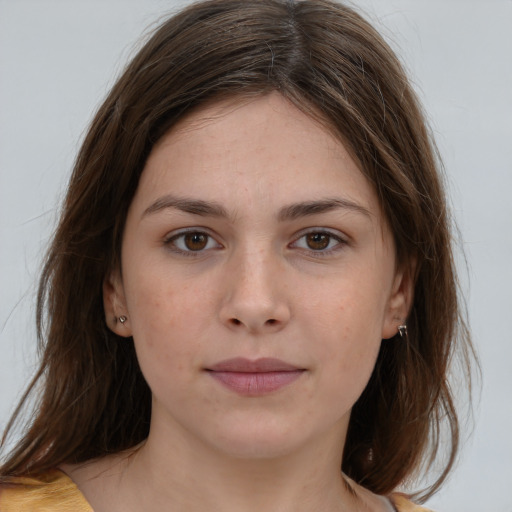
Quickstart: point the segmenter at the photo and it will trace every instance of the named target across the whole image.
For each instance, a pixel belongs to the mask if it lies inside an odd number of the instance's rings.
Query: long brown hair
[[[352,153],[377,192],[394,237],[400,262],[416,261],[415,299],[408,320],[408,339],[383,341],[374,373],[352,412],[341,470],[356,481],[378,494],[387,494],[437,455],[442,421],[447,422],[450,437],[444,469],[426,493],[434,493],[452,467],[459,444],[459,424],[446,374],[456,346],[460,347],[468,365],[472,353],[471,342],[461,314],[451,246],[450,222],[436,153],[420,107],[397,58],[375,30],[351,8],[325,0],[212,0],[195,4],[163,23],[126,68],[96,115],[81,147],[70,182],[60,221],[46,259],[38,294],[37,323],[43,361],[9,424],[11,431],[28,397],[37,392],[37,406],[23,436],[0,469],[4,477],[42,471],[66,463],[77,463],[132,447],[148,437],[151,394],[139,368],[132,343],[113,334],[105,324],[101,291],[104,277],[120,263],[120,248],[125,218],[147,158],[154,144],[185,114],[221,96],[258,95],[276,91],[335,131]]]

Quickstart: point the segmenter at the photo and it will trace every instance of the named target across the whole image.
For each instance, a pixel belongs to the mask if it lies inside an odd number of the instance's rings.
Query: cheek
[[[304,316],[308,316],[305,323],[313,326],[318,333],[329,338],[336,337],[340,340],[344,340],[355,349],[362,348],[368,345],[380,344],[382,327],[386,305],[384,294],[375,283],[351,279],[341,280],[322,287],[313,298],[310,293],[308,300],[302,300]]]
[[[125,274],[130,277],[125,284],[127,306],[131,317],[134,331],[139,337],[144,336],[145,331],[154,332],[162,331],[168,334],[187,324],[191,327],[197,324],[194,314],[201,310],[198,305],[205,294],[191,286],[192,280],[185,279],[168,269],[168,265],[166,265],[157,259],[138,266],[132,273],[129,268]],[[150,336],[145,336],[150,344]]]
[[[196,312],[204,310],[204,304],[199,304],[200,294],[178,279],[162,278],[162,274],[148,272],[138,276],[127,283],[126,290],[127,303],[138,360],[146,379],[151,387],[168,380],[171,373],[177,383],[183,380],[186,368],[196,364],[194,358],[198,351],[198,342],[202,324]]]
[[[304,324],[309,333],[309,338],[317,339],[313,346],[325,386],[333,399],[342,393],[348,402],[354,402],[364,389],[372,373],[381,345],[381,328],[384,306],[382,297],[373,287],[361,282],[354,284],[345,282],[342,286],[338,286],[325,290],[324,296],[329,300],[320,298],[310,301]]]

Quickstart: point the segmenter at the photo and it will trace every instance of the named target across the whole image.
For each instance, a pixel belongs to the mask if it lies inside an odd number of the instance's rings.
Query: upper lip
[[[301,370],[303,369],[294,365],[275,358],[261,358],[254,360],[239,357],[225,360],[223,360],[205,369],[216,372],[228,372],[251,373],[287,372]]]

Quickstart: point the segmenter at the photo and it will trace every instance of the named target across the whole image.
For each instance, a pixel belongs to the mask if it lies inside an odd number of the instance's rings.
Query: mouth
[[[225,387],[238,394],[248,396],[259,396],[278,391],[278,390],[291,384],[302,376],[306,370],[290,364],[278,359],[270,358],[263,358],[255,360],[250,360],[243,358],[233,358],[218,363],[205,369],[210,376]]]

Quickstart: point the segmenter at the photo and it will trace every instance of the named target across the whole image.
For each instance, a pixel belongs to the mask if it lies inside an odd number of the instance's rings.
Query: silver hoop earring
[[[407,331],[407,325],[405,324],[398,326],[398,332],[401,338],[403,338],[407,337],[408,332]]]
[[[122,325],[123,324],[127,321],[127,317],[123,315],[119,317],[119,321]]]

